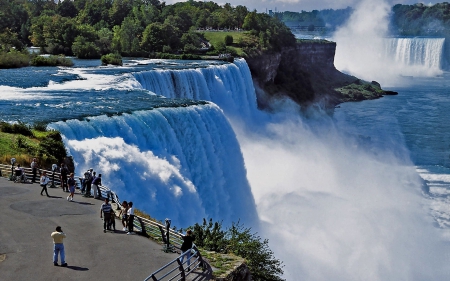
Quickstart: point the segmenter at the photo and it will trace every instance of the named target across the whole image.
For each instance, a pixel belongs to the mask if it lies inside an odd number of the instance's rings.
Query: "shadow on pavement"
[[[53,196],[49,195],[48,197],[51,198],[58,198],[56,199],[61,198],[63,197],[58,196]]]
[[[85,205],[94,205],[94,204],[87,202],[83,202],[73,201],[73,203],[75,203]]]
[[[88,271],[89,269],[84,267],[72,266],[68,265],[70,266],[67,266],[68,269],[70,269],[78,271]]]

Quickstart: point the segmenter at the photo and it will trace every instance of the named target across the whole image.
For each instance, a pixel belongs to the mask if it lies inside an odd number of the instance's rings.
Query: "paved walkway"
[[[74,202],[68,202],[66,198],[68,194],[64,192],[59,188],[52,189],[48,187],[50,197],[40,196],[40,184],[26,184],[14,183],[4,178],[0,178],[0,280],[135,280],[143,280],[154,271],[177,257],[175,253],[163,253],[161,245],[138,235],[128,235],[123,231],[103,233],[103,222],[100,218],[100,208],[102,201],[83,197],[79,194],[75,194]],[[50,235],[59,224],[67,236],[65,240],[65,245],[67,268],[55,267],[52,262],[53,248],[53,243]],[[122,229],[121,222],[116,220],[116,229]]]

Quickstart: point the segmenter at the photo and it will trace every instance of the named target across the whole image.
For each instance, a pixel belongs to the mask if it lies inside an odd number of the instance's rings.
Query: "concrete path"
[[[26,184],[14,183],[4,178],[0,178],[0,280],[139,280],[143,280],[154,271],[177,257],[175,253],[163,253],[161,245],[138,235],[126,235],[119,220],[116,220],[116,229],[121,229],[115,233],[103,233],[103,222],[100,218],[100,208],[102,201],[83,197],[79,194],[75,194],[74,202],[68,202],[66,198],[68,193],[63,192],[60,188],[48,189],[50,197],[40,196],[40,184]],[[53,242],[50,235],[59,224],[67,236],[64,243],[68,268],[54,266],[52,261],[53,249]]]

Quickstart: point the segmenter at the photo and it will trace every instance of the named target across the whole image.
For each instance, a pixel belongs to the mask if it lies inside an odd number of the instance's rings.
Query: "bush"
[[[7,68],[15,68],[24,67],[29,65],[30,58],[28,53],[24,51],[20,52],[16,50],[12,50],[8,52],[0,52],[0,68],[6,69]]]
[[[32,125],[32,129],[37,130],[35,131],[46,132],[47,130],[47,123],[43,122],[36,122]]]
[[[41,141],[39,145],[38,152],[41,155],[46,155],[50,156],[51,160],[51,161],[56,162],[60,161],[60,160],[65,158],[67,156],[67,152],[61,137],[60,133],[57,131],[53,131],[48,135]]]
[[[226,45],[228,46],[233,44],[234,39],[232,35],[226,35],[224,39],[225,46]]]
[[[195,237],[195,244],[199,247],[209,251],[213,251],[226,254],[230,252],[247,260],[249,268],[252,274],[252,280],[270,280],[279,281],[284,280],[280,277],[283,273],[283,267],[282,262],[275,258],[273,252],[270,250],[267,239],[263,240],[258,235],[251,233],[251,228],[246,228],[238,222],[232,224],[231,228],[222,231],[222,225],[218,222],[213,223],[211,218],[207,224],[205,218],[202,225],[196,224],[192,227]]]
[[[19,134],[25,136],[32,137],[33,135],[32,131],[31,131],[30,127],[23,122],[21,121],[16,122],[18,123],[11,124],[2,121],[1,123],[0,121],[0,131],[5,132],[3,133]]]
[[[101,57],[101,61],[103,65],[109,65],[107,64],[114,65],[118,65],[122,66],[123,64],[121,55],[117,53],[110,53],[106,55],[104,55]]]
[[[34,66],[73,66],[73,62],[72,60],[65,57],[65,56],[60,55],[58,56],[51,56],[47,57],[41,56],[35,56],[31,61],[31,65]]]

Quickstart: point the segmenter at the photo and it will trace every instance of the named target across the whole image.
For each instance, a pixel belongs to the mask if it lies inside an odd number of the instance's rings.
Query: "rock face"
[[[308,105],[312,103],[320,102],[329,107],[333,107],[337,104],[346,101],[377,98],[383,95],[378,83],[363,82],[355,77],[342,73],[335,68],[334,63],[334,59],[336,47],[336,43],[324,40],[302,40],[294,47],[285,48],[281,52],[264,54],[257,56],[246,58],[248,64],[253,76],[254,82],[257,88],[258,104],[261,108],[270,108],[274,98],[279,98],[286,96],[301,105]],[[352,95],[346,96],[349,91],[340,91],[339,88],[351,85],[355,82],[360,86],[362,82],[370,85],[364,88],[370,88],[366,93],[358,95],[354,95],[355,90],[351,91]]]

